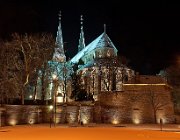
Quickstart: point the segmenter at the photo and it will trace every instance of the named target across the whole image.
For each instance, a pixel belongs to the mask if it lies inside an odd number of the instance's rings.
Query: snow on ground
[[[137,130],[136,128],[131,126],[123,127],[111,127],[113,126],[108,127],[104,126],[88,127],[80,127],[72,126],[74,127],[62,126],[58,126],[54,127],[53,125],[50,129],[49,125],[21,125],[17,126],[12,126],[4,127],[0,128],[0,140],[180,140],[180,132],[176,131],[166,131],[168,130],[161,131],[157,129],[150,129],[148,130],[141,127],[137,127]]]

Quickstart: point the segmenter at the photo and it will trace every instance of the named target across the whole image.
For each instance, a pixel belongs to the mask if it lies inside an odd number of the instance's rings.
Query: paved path
[[[51,129],[49,124],[38,124],[36,125],[21,125],[13,126],[1,127],[0,130],[0,140],[148,140],[180,140],[180,133],[176,131],[178,130],[179,131],[178,125],[165,125],[164,128],[165,130],[167,129],[168,131],[159,131],[158,126],[159,125],[131,125],[129,124],[119,125],[91,124],[86,126],[74,125],[60,125],[52,126]]]

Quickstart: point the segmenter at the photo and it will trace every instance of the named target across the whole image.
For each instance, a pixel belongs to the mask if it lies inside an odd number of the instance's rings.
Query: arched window
[[[107,54],[107,56],[110,57],[111,55],[110,51],[108,49]]]
[[[102,52],[103,51],[99,50],[99,58],[103,57],[102,56]]]

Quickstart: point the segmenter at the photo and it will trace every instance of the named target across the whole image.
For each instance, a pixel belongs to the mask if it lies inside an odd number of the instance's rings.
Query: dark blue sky
[[[84,16],[84,28],[86,44],[88,44],[103,32],[103,24],[107,23],[107,33],[119,51],[119,53],[127,57],[130,61],[130,66],[137,71],[143,74],[153,74],[158,73],[159,70],[164,68],[173,63],[173,56],[179,53],[180,43],[180,16],[179,5],[170,3],[164,0],[162,1],[149,2],[135,1],[136,2],[127,1],[119,2],[111,0],[108,3],[101,0],[82,1],[78,0],[77,1],[63,0],[56,1],[50,0],[35,0],[37,1],[29,0],[0,0],[0,38],[6,39],[13,32],[27,33],[44,32],[49,32],[56,36],[56,32],[58,24],[58,11],[62,10],[62,23],[64,42],[66,42],[65,46],[71,58],[77,51],[77,48],[80,28],[79,19],[82,13]]]

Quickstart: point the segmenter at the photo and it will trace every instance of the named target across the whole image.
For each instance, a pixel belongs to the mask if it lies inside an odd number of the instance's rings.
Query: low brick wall
[[[0,107],[0,127],[5,126],[5,110],[7,110],[3,107]]]
[[[50,110],[50,106],[46,106],[26,105],[4,105],[4,108],[7,110],[2,114],[1,112],[1,126],[6,125],[11,125],[26,124],[45,123],[51,123],[56,122],[57,124],[62,123],[68,123],[70,124],[79,123],[81,122],[85,124],[93,122],[93,111],[94,107],[91,105],[80,105],[82,106],[76,105],[69,105],[63,104],[65,105],[60,105],[56,106],[56,114],[54,108]]]
[[[123,123],[133,123],[137,124],[142,123],[155,123],[155,118],[153,114],[153,110],[151,102],[149,98],[150,98],[149,94],[147,93],[137,92],[133,91],[126,91],[122,92],[102,92],[99,96],[99,106],[101,106],[101,110],[99,110],[99,114],[101,114],[101,121],[104,123],[110,123],[114,124]],[[173,104],[170,97],[168,93],[158,93],[160,97],[155,97],[158,98],[153,100],[158,100],[158,103],[161,104],[165,103],[166,100],[166,104],[163,106],[158,108],[156,112],[156,122],[158,123],[160,119],[161,118],[162,118],[164,123],[174,123],[175,118],[173,108]]]
[[[41,123],[42,121],[42,111],[39,110],[41,110],[41,106],[22,105],[5,105],[4,107],[6,108],[5,119],[5,124],[8,125],[24,124],[28,124]]]
[[[171,99],[170,93],[165,91],[161,92],[157,92],[157,93],[153,95],[160,104],[165,104],[161,106],[163,107],[158,108],[156,112],[156,122],[154,117],[153,108],[150,99],[151,97],[149,92],[129,91],[127,90],[123,92],[103,92],[98,96],[99,100],[93,104],[89,103],[84,103],[64,104],[56,106],[56,112],[53,107],[51,110],[49,106],[25,105],[4,105],[5,111],[1,115],[1,125],[9,125],[24,124],[45,123],[56,122],[57,124],[64,123],[74,124],[81,123],[85,124],[92,123],[108,123],[112,124],[131,123],[137,124],[142,123],[155,123],[155,122],[159,123],[160,117],[164,123],[172,123],[179,122],[179,117],[175,118],[173,106]]]

